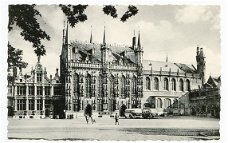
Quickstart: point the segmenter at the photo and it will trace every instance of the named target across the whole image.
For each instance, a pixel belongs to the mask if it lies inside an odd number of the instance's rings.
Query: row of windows
[[[131,87],[127,85],[130,85],[130,80],[125,80],[127,79],[123,76],[120,80],[121,84],[120,87],[120,91],[122,95],[126,95],[128,90],[129,92],[131,88],[132,93],[135,94],[137,90],[136,86],[137,86],[136,82],[136,78],[134,77],[132,78],[131,83]],[[94,78],[92,81],[92,77],[89,75],[85,77],[85,91],[86,97],[96,96],[95,95],[96,80]],[[117,90],[118,88],[118,80],[113,76],[112,75],[109,79],[110,90],[110,94],[113,95],[115,95],[115,86]],[[74,89],[74,93],[79,93],[84,92],[82,91],[84,90],[80,91],[79,84],[79,76],[77,75],[72,79],[74,80],[73,85],[75,88]],[[99,89],[103,89],[102,88],[102,79],[103,78],[99,77]],[[107,85],[103,87],[107,92]],[[99,94],[101,94],[101,91],[99,90]]]
[[[26,95],[26,86],[17,86],[17,95]],[[29,86],[28,89],[28,95],[33,95],[35,94],[35,87],[33,86]],[[44,89],[44,95],[50,95],[51,93],[51,87],[49,86],[45,86]],[[43,86],[37,86],[37,90],[36,91],[37,91],[37,95],[43,95]],[[59,95],[61,94],[61,90],[60,87],[54,87],[54,95]]]
[[[164,78],[163,83],[163,90],[169,90],[169,86],[171,86],[171,90],[173,91],[177,91],[176,84],[176,80],[173,78],[171,81],[171,85],[169,85],[169,82],[167,78]],[[159,84],[159,80],[156,76],[153,80],[154,80],[153,83],[154,83],[153,88],[155,90],[160,90]],[[151,90],[151,81],[149,77],[147,77],[146,80],[146,88],[147,90]],[[179,82],[179,91],[184,91],[184,83],[183,79],[180,79]],[[188,92],[190,89],[190,81],[187,79],[185,83],[186,88],[185,88]]]
[[[157,99],[157,108],[163,108],[164,107],[164,108],[167,108],[171,106],[171,99],[168,98],[164,100],[164,103],[163,102],[161,98],[159,98]],[[163,104],[164,104],[164,105]]]
[[[18,111],[22,110],[26,110],[26,99],[17,99],[17,110],[20,110]],[[35,110],[35,101],[34,99],[29,99],[28,102],[28,110]],[[38,99],[36,105],[37,103],[37,109],[36,110],[43,110],[43,103],[41,99]]]

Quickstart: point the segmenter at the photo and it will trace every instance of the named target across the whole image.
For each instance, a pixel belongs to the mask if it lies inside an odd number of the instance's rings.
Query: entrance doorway
[[[45,109],[45,117],[49,117],[50,113],[50,109]]]

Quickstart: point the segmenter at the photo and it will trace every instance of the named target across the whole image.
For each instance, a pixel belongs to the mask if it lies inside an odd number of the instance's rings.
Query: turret
[[[92,30],[92,25],[91,28],[91,34],[90,39],[90,43],[93,43]]]
[[[108,59],[108,49],[106,43],[105,26],[104,28],[103,42],[103,44],[101,46],[101,58],[103,66],[107,63]]]
[[[141,45],[140,32],[138,34],[138,42],[137,47],[135,51],[137,59],[137,63],[138,65],[142,65],[143,59],[143,49]]]
[[[67,46],[68,42],[68,21],[67,24],[65,39],[65,43]]]
[[[136,39],[135,32],[134,30],[134,35],[132,39],[132,49],[135,50],[136,48]]]
[[[197,53],[196,51],[197,56],[196,54],[197,68],[197,73],[200,74],[201,80],[202,80],[202,84],[206,83],[205,82],[205,78],[206,68],[206,63],[205,58],[206,58],[203,51],[203,48],[200,48],[200,50],[198,46],[197,49]]]

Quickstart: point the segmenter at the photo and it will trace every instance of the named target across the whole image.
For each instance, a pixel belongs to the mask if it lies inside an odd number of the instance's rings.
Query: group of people
[[[91,119],[91,123],[94,124],[92,123],[96,123],[96,121],[93,117],[92,114],[86,114],[84,115],[85,117],[87,125],[89,123],[89,119]],[[119,115],[116,113],[114,117],[115,121],[115,125],[119,125]]]

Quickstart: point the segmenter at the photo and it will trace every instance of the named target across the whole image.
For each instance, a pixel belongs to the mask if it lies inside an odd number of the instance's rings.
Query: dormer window
[[[42,74],[41,73],[37,73],[37,82],[42,82]]]

